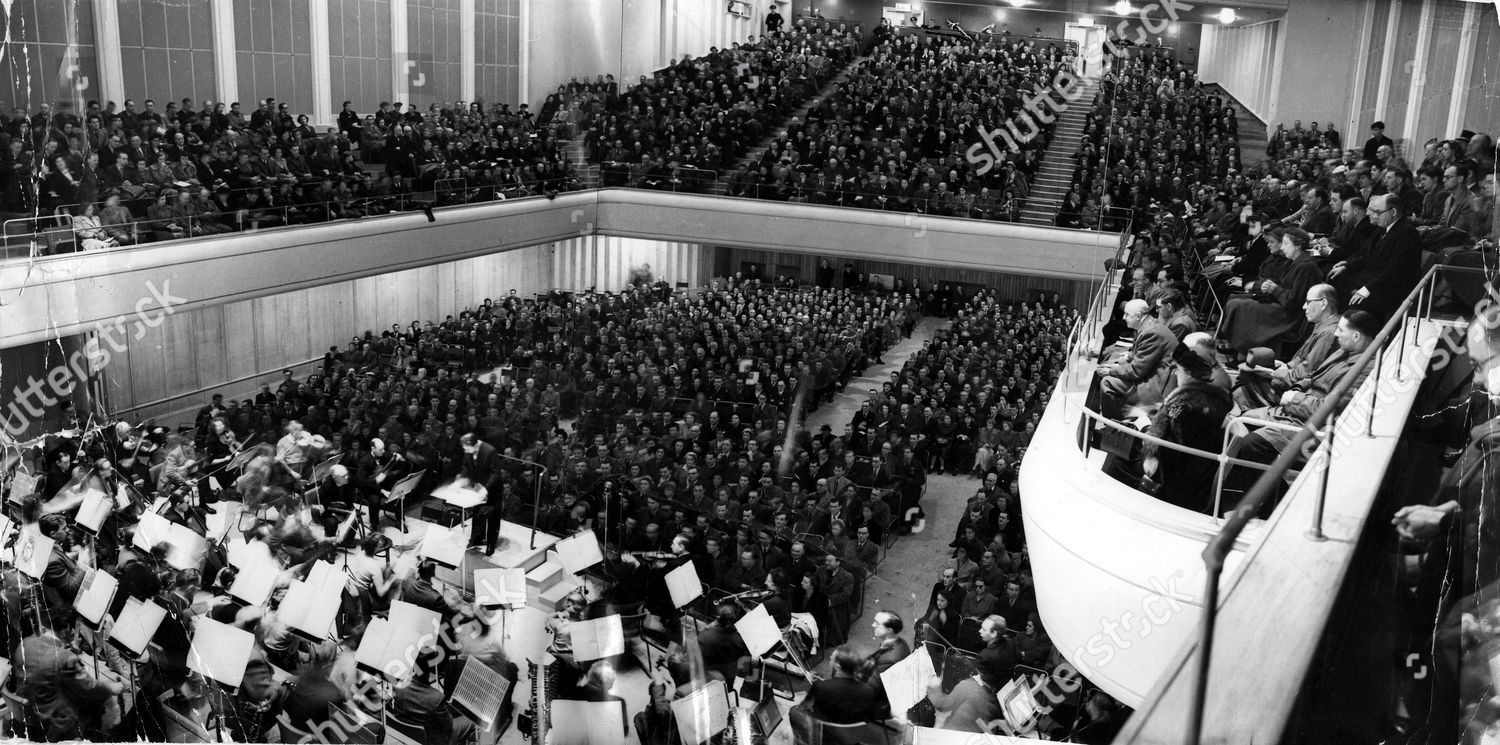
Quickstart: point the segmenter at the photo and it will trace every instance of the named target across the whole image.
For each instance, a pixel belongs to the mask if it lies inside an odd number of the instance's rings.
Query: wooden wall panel
[[[427,267],[175,314],[139,341],[131,339],[128,348],[110,364],[106,376],[112,409],[136,417],[160,416],[162,421],[175,422],[182,413],[202,404],[215,389],[233,397],[255,393],[260,380],[274,380],[282,369],[320,358],[329,346],[341,346],[367,330],[377,333],[395,324],[434,320],[477,306],[486,298],[502,298],[512,289],[525,296],[552,289],[552,251],[541,246],[442,265]],[[44,348],[24,346],[15,355],[26,363],[16,369],[32,369],[44,363]],[[174,399],[136,411],[141,406],[168,399]]]

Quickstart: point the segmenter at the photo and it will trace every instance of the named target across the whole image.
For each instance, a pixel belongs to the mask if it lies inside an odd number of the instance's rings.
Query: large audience
[[[733,623],[762,602],[794,651],[827,659],[840,690],[814,682],[792,725],[932,714],[882,710],[879,673],[912,651],[901,634],[909,621],[920,643],[972,653],[975,678],[929,691],[936,710],[984,707],[1020,667],[1047,668],[1058,660],[1036,613],[1015,473],[1059,374],[1076,314],[1057,300],[1017,304],[983,289],[966,298],[932,288],[869,293],[848,269],[836,288],[831,269],[810,288],[733,276],[693,294],[645,284],[618,292],[506,297],[437,321],[370,332],[330,349],[320,369],[237,401],[215,396],[188,431],[128,422],[76,426],[23,454],[36,485],[8,494],[12,519],[55,543],[31,581],[8,582],[2,596],[18,691],[34,704],[22,726],[33,739],[173,737],[185,720],[245,742],[318,730],[350,713],[373,740],[387,713],[427,742],[467,742],[474,726],[442,705],[470,658],[516,684],[521,674],[477,600],[438,579],[431,560],[396,560],[383,520],[405,535],[405,504],[385,501],[394,483],[421,470],[414,503],[455,482],[481,487],[468,547],[493,555],[502,519],[563,536],[591,531],[608,550],[595,597],[572,591],[549,611],[560,696],[612,701],[613,666],[573,657],[570,629],[602,614],[645,609],[670,633],[681,633],[662,576],[690,562],[706,588],[700,664],[727,681],[757,676]],[[771,145],[728,183],[730,195],[990,219],[1013,219],[1051,137],[1045,129],[982,175],[962,156],[975,130],[1012,118],[1024,92],[1070,63],[1068,50],[1027,40],[884,33],[827,97],[812,97],[860,53],[858,34],[814,21],[677,63],[623,91],[610,75],[560,86],[537,111],[459,102],[416,113],[387,102],[363,117],[347,102],[336,129],[320,133],[271,98],[246,117],[236,105],[60,109],[0,116],[0,202],[8,211],[70,214],[84,249],[388,212],[423,203],[509,198],[577,187],[560,142],[581,136],[587,156],[621,184],[658,189],[725,173],[771,131]],[[1334,127],[1277,126],[1263,164],[1242,166],[1234,110],[1169,54],[1147,50],[1109,61],[1057,224],[1137,232],[1106,340],[1130,338],[1103,357],[1089,401],[1101,419],[1091,436],[1112,475],[1187,510],[1222,514],[1252,483],[1345,377],[1429,265],[1484,266],[1494,252],[1495,140],[1472,132],[1403,154],[1377,121],[1362,149],[1346,149]],[[862,660],[846,647],[887,544],[920,523],[929,473],[978,476],[924,611],[909,620],[887,607],[872,615],[877,651]],[[400,602],[438,612],[445,631],[392,689],[353,661],[368,626]],[[912,331],[925,311],[952,321],[874,391],[842,434],[804,429],[803,420]],[[98,569],[120,579],[110,612],[147,600],[169,611],[141,661],[124,655],[79,614]],[[223,690],[194,671],[189,640],[209,620],[244,629],[256,638],[244,684]],[[344,565],[335,641],[304,638],[281,605],[293,588],[335,559]],[[1397,513],[1403,540],[1427,545],[1444,525],[1486,517],[1459,484],[1457,498]],[[676,653],[634,725],[642,735],[674,731],[666,701],[696,676]],[[246,551],[272,558],[279,573],[269,597],[249,603],[234,591]],[[1433,294],[1436,307],[1465,312],[1484,294],[1480,283],[1449,279]],[[1227,420],[1238,414],[1286,425],[1235,429],[1234,460],[1219,473]],[[205,540],[201,556],[161,537],[156,518]],[[1436,601],[1438,627],[1455,607],[1494,613],[1468,585],[1462,603]],[[1077,703],[1095,723],[1116,716],[1107,697]],[[1483,367],[1494,344],[1482,330],[1472,352]],[[104,500],[103,521],[86,531],[80,517]],[[1110,434],[1144,429],[1146,444]],[[784,120],[810,99],[806,121]],[[1461,458],[1484,465],[1483,446]]]
[[[248,115],[237,103],[195,106],[190,98],[158,110],[154,101],[125,100],[122,108],[91,101],[81,113],[61,104],[55,111],[45,104],[34,115],[17,108],[0,121],[0,209],[71,221],[85,251],[151,241],[359,217],[444,204],[510,198],[569,190],[579,186],[551,126],[540,126],[527,109],[459,102],[403,111],[401,103],[381,102],[377,111],[360,116],[352,102],[344,102],[337,127],[318,132],[303,114],[294,119],[285,104],[267,97]]]
[[[1022,114],[1023,98],[1036,88],[1047,88],[1071,62],[1072,53],[1051,42],[1041,47],[1036,40],[989,37],[985,39],[935,35],[887,35],[835,88],[811,107],[804,122],[793,119],[764,152],[730,180],[729,194],[779,200],[984,219],[1015,220],[1051,138],[1054,122],[1033,122],[1036,128],[1018,127],[1035,135],[1017,142],[1018,149],[1000,152],[987,169],[965,157],[981,128],[996,129]]]

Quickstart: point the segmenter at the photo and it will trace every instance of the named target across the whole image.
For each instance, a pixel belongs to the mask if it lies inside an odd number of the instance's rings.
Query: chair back
[[[385,715],[386,725],[386,734],[384,742],[388,745],[422,745],[426,740],[425,728],[402,719],[387,708]]]
[[[30,708],[29,701],[8,688],[0,688],[0,694],[3,694],[7,716],[9,723],[9,737],[20,737],[30,734],[34,739],[40,737],[42,733],[38,731],[33,731],[33,726],[39,723],[35,716],[27,716]]]

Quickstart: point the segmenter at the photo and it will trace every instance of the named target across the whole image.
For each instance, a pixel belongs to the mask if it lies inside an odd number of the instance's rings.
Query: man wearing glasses
[[[1369,218],[1377,230],[1375,241],[1365,261],[1351,260],[1348,267],[1358,280],[1358,289],[1352,293],[1350,303],[1376,315],[1382,320],[1390,315],[1421,278],[1421,245],[1418,231],[1405,214],[1398,200],[1391,195],[1379,195],[1371,199],[1368,212]]]

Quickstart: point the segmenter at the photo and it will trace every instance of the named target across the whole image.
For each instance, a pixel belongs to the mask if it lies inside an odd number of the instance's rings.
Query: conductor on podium
[[[501,519],[504,493],[500,457],[493,446],[480,440],[472,433],[466,433],[459,439],[464,455],[460,470],[460,481],[468,481],[468,487],[485,493],[485,503],[475,510],[469,542],[471,548],[483,546],[485,554],[492,554],[496,550]]]

